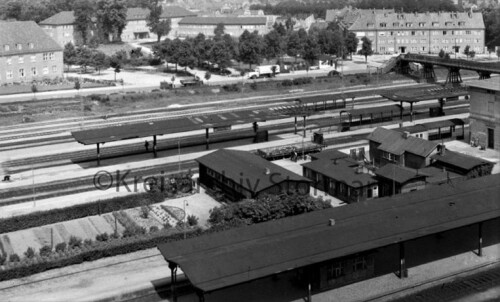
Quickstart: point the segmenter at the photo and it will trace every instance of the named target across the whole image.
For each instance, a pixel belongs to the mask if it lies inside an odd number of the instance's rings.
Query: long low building
[[[198,293],[201,301],[221,301],[228,299],[221,290],[257,280],[272,283],[289,277],[289,290],[301,291],[302,297],[310,296],[312,292],[325,290],[379,275],[396,272],[399,277],[404,278],[411,274],[411,267],[465,252],[476,251],[479,257],[483,255],[483,246],[500,243],[500,204],[497,199],[500,189],[500,174],[462,182],[460,186],[441,186],[402,195],[323,210],[277,220],[205,235],[189,239],[160,244],[158,248],[170,266],[175,296],[176,271],[179,266]],[[246,297],[241,295],[239,301],[247,301]]]
[[[186,17],[179,21],[179,26],[175,34],[180,37],[194,37],[201,33],[208,37],[214,36],[214,31],[218,24],[223,24],[225,29],[224,32],[234,37],[239,37],[246,29],[250,32],[256,31],[262,35],[266,34],[268,32],[267,17]]]

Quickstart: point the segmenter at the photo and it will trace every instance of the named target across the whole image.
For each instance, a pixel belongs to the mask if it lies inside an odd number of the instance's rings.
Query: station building
[[[63,76],[63,49],[33,21],[17,21],[15,22],[0,22],[0,84],[23,83],[29,83],[36,80],[51,79]]]
[[[372,41],[372,48],[375,53],[383,54],[406,53],[438,53],[442,49],[446,52],[462,52],[468,44],[476,53],[485,53],[485,27],[482,12],[450,12],[402,13],[391,10],[349,10],[327,12],[327,18],[333,20],[341,22],[350,32],[354,32],[359,39],[366,36]]]
[[[249,198],[253,199],[266,194],[282,194],[299,192],[301,194],[309,194],[311,181],[271,162],[257,155],[244,151],[224,149],[220,149],[195,160],[199,163],[199,180],[201,184],[213,190],[217,190],[224,194],[230,201],[238,201],[242,199]]]
[[[469,128],[471,144],[477,146],[484,148],[492,149],[500,151],[500,83],[497,77],[486,80],[476,81],[468,83],[470,94],[470,124]]]
[[[423,264],[434,265],[436,270],[440,270],[438,260],[463,253],[473,253],[479,257],[485,255],[484,247],[500,243],[500,211],[497,196],[500,185],[500,175],[493,175],[462,182],[460,186],[447,185],[396,196],[313,212],[291,217],[204,235],[185,240],[174,241],[159,245],[159,249],[166,261],[165,270],[170,269],[172,278],[172,296],[177,297],[177,268],[181,269],[198,295],[200,301],[228,301],[237,296],[239,301],[256,301],[284,299],[285,295],[288,300],[311,299],[312,294],[370,278],[394,273],[402,279],[412,274],[412,268]]]

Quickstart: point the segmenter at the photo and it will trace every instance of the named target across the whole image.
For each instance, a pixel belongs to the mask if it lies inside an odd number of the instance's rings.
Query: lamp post
[[[184,220],[183,218],[184,222],[183,224],[184,234],[184,238],[185,240],[187,236],[186,233],[187,216],[186,210],[186,206],[188,206],[188,204],[187,200],[184,200],[183,202],[184,216]]]

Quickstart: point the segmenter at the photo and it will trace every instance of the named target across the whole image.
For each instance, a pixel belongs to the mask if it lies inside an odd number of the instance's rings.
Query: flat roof
[[[500,79],[496,77],[488,79],[472,81],[467,83],[466,85],[470,87],[485,89],[490,90],[500,91]]]
[[[430,122],[397,128],[393,129],[400,132],[404,132],[406,131],[412,133],[424,132],[429,130],[453,126],[461,126],[469,123],[468,119],[464,119],[455,118],[451,119],[445,120],[440,121]]]
[[[437,153],[431,156],[432,159],[439,162],[465,170],[470,170],[478,166],[485,165],[491,165],[495,164],[491,162],[478,157],[476,157],[449,150],[445,150],[444,154]]]
[[[391,100],[401,102],[399,101],[408,102],[415,102],[431,100],[442,98],[448,98],[468,95],[469,93],[466,87],[444,87],[438,86],[433,88],[417,88],[395,89],[387,90],[381,93],[381,97],[382,96]]]
[[[72,136],[80,143],[85,145],[108,142],[166,134],[184,132],[201,129],[249,123],[256,121],[264,121],[281,118],[283,117],[267,110],[251,110],[235,111],[194,116],[139,123],[123,124],[101,128],[86,129],[72,132]]]
[[[444,185],[390,197],[328,209],[205,235],[189,239],[160,244],[158,248],[166,260],[179,266],[195,287],[205,292],[209,292],[297,268],[429,235],[500,217],[500,204],[497,197],[500,192],[500,175],[492,175],[462,182],[459,186]],[[329,226],[329,219],[335,219],[335,225]]]
[[[261,157],[252,153],[244,151],[224,149],[220,149],[209,154],[196,159],[197,162],[221,174],[225,177],[232,180],[251,192],[256,193],[288,180],[306,183],[309,187],[310,180],[302,176],[292,172]]]
[[[316,160],[333,160],[350,157],[349,156],[349,155],[336,149],[329,149],[316,153],[310,154],[311,158],[315,159]]]

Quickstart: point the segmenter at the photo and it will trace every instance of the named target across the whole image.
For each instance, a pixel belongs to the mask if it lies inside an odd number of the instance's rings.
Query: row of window
[[[51,53],[43,53],[43,57],[42,55],[43,61],[51,61],[55,60],[55,55],[52,51]],[[23,64],[24,62],[24,56],[18,56],[18,60],[17,60],[19,64]],[[30,62],[36,62],[36,55],[31,55],[30,58]],[[12,63],[12,58],[7,58],[6,60],[6,64],[9,65],[13,64]]]
[[[20,68],[17,73],[19,78],[24,78],[27,76],[27,72],[24,68]],[[6,70],[6,79],[13,79],[14,77],[14,71],[10,70]],[[37,76],[39,75],[38,71],[36,67],[31,67],[30,72],[31,70],[31,76]],[[49,74],[49,68],[48,66],[44,66],[42,72],[43,76]],[[55,64],[52,67],[52,73],[56,73],[58,72],[58,68]]]
[[[378,32],[379,37],[380,36],[393,36],[397,35],[398,36],[423,36],[427,35],[427,31],[382,31]],[[460,31],[431,31],[431,35],[456,35],[462,36],[465,32],[466,35],[482,35],[482,31],[472,31],[468,30],[464,31],[462,30],[458,30]],[[375,32],[367,32],[367,36],[375,36]]]
[[[10,51],[11,47],[12,46],[8,44],[4,44],[3,48],[5,52]],[[15,45],[15,49],[20,50],[24,49],[23,48],[23,44],[19,43],[16,43]],[[34,47],[34,43],[31,43],[31,42],[27,44],[28,49],[33,49]]]
[[[394,27],[406,27],[410,28],[415,26],[416,28],[417,23],[409,22],[393,22],[392,25]],[[439,27],[441,23],[437,22],[433,22],[431,23],[432,27]],[[426,22],[418,22],[418,27],[426,27]],[[386,28],[387,27],[387,23],[383,22],[378,25],[382,28]],[[445,22],[444,25],[447,26],[454,26],[456,25],[452,22]],[[367,23],[367,27],[370,28],[374,28],[376,24],[372,23]],[[458,24],[458,26],[465,26],[465,22],[464,21],[460,21],[456,24]]]
[[[432,39],[432,44],[439,44],[437,43],[446,44],[450,44],[471,43],[480,43],[480,39],[460,39],[456,38],[458,39]],[[425,39],[419,39],[421,40],[413,39],[396,39],[396,43],[399,44],[427,44],[429,40]],[[390,44],[394,43],[394,40],[384,40],[382,39],[378,41],[378,44]]]
[[[340,261],[338,262],[328,266],[327,269],[327,280],[330,280],[344,276],[345,276],[345,270],[346,262],[344,261]],[[368,266],[367,261],[365,257],[357,257],[353,260],[352,265],[352,271],[355,272],[365,270],[369,267]]]

